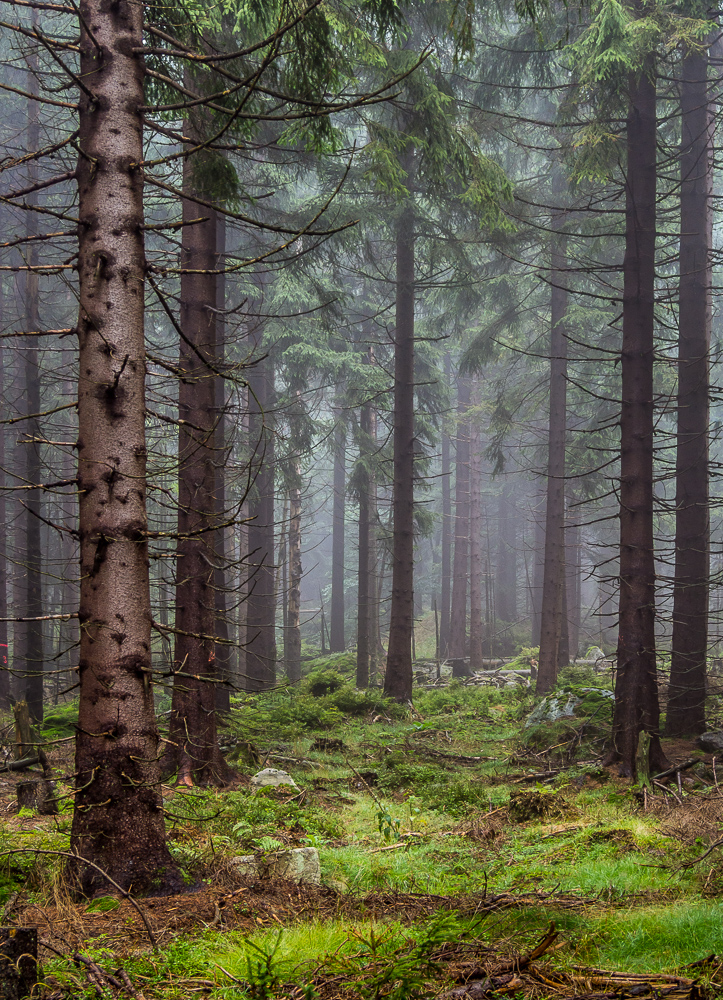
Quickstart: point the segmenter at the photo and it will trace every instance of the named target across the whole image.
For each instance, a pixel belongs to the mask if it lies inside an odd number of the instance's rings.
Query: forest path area
[[[672,763],[689,765],[642,791],[601,766],[602,739],[609,726],[609,681],[586,668],[569,668],[546,703],[551,716],[525,685],[504,689],[458,682],[416,693],[413,713],[351,686],[349,656],[319,662],[299,690],[238,697],[223,733],[224,748],[238,775],[227,789],[163,787],[171,854],[189,887],[182,895],[148,897],[131,902],[106,896],[80,902],[69,897],[58,852],[69,848],[73,703],[48,711],[43,732],[60,799],[55,817],[13,810],[16,785],[28,775],[2,774],[3,921],[38,928],[44,998],[133,996],[113,970],[123,969],[138,996],[168,1000],[189,996],[269,998],[493,997],[696,997],[723,994],[719,955],[723,955],[723,865],[717,843],[723,829],[723,800],[713,759],[688,739],[665,743]],[[320,860],[320,885],[273,878],[272,862],[288,849],[315,847]],[[297,787],[254,789],[250,777],[267,766],[287,770]],[[238,858],[253,858],[258,870],[252,877]],[[546,940],[540,957],[524,962]],[[559,705],[575,707],[559,716]]]

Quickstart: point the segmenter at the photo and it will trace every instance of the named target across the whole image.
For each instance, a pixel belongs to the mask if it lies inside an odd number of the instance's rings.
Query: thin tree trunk
[[[469,563],[470,511],[470,466],[470,425],[467,413],[470,403],[470,380],[465,377],[459,377],[458,382],[457,436],[455,467],[456,472],[455,497],[453,577],[452,584],[449,653],[450,657],[456,659],[464,657],[467,651],[467,595]]]
[[[346,445],[346,426],[342,420],[341,409],[338,405],[335,410],[337,421],[334,439],[332,546],[332,574],[330,620],[330,652],[343,652],[345,648],[345,500],[346,486],[345,453]]]
[[[25,623],[22,632],[24,640],[22,655],[25,671],[25,696],[32,721],[39,722],[43,717],[44,646],[42,621],[32,621],[43,616],[41,561],[41,477],[40,432],[39,419],[35,416],[25,421],[25,484],[30,487],[24,497],[25,561],[25,602],[24,615],[30,620]],[[38,337],[28,337],[23,351],[25,390],[24,397],[27,414],[37,414],[41,411],[40,372],[38,360]],[[24,283],[25,311],[25,324],[27,332],[40,330],[38,272],[27,270]],[[29,100],[28,105],[28,150],[33,151],[39,149],[40,138],[37,100]],[[27,198],[29,209],[26,213],[26,236],[31,240],[38,234],[38,217],[32,206],[36,206],[38,201],[37,192],[32,192]],[[28,88],[31,94],[38,94],[37,55],[33,51],[29,57]],[[29,162],[28,179],[30,186],[38,182],[38,161],[34,159]],[[28,262],[32,267],[37,264],[37,243],[29,242]],[[37,13],[33,11],[33,24],[37,27]]]
[[[381,592],[383,577],[383,567],[380,566],[378,536],[378,505],[376,473],[373,464],[369,472],[369,657],[370,684],[375,682],[385,655],[385,651],[382,643],[380,622]],[[377,445],[377,411],[372,404],[369,413],[369,434],[371,451],[376,453]],[[370,355],[373,364],[373,347],[370,347]]]
[[[249,425],[250,447],[253,453],[250,464],[253,483],[249,500],[248,546],[249,594],[246,603],[246,689],[252,691],[270,689],[275,683],[277,654],[275,632],[276,607],[275,603],[274,530],[274,421],[273,417],[274,383],[272,360],[261,344],[260,333],[255,345],[259,361],[248,370],[249,396]]]
[[[481,480],[481,443],[479,425],[479,416],[475,415],[470,424],[470,461],[469,465],[470,525],[470,624],[469,665],[472,672],[483,669],[483,633],[482,608],[483,562],[482,539]],[[477,391],[475,393],[475,405],[479,402]]]
[[[706,52],[691,49],[683,59],[681,90],[682,131],[681,152],[681,205],[676,487],[675,568],[671,668],[665,733],[672,736],[701,734],[705,728],[705,701],[710,558],[709,472],[709,363],[712,314],[710,256],[711,224],[711,155],[712,123],[707,91],[708,61]]]
[[[77,179],[79,195],[79,297],[78,472],[81,575],[79,680],[80,699],[75,758],[75,787],[71,850],[81,858],[94,862],[123,888],[141,892],[153,884],[159,891],[179,890],[183,883],[167,849],[159,781],[159,749],[151,677],[151,626],[146,507],[143,172],[137,166],[144,158],[142,120],[144,89],[142,7],[127,0],[119,0],[111,7],[100,0],[81,0],[79,73],[93,93],[80,92]],[[71,866],[77,883],[86,894],[108,893],[107,879],[78,860]]]
[[[370,678],[371,644],[372,623],[371,606],[374,599],[370,544],[371,525],[370,520],[370,478],[371,448],[370,443],[371,413],[372,405],[368,402],[361,407],[360,418],[360,467],[359,478],[358,568],[357,632],[356,687],[362,689],[368,687]]]
[[[541,637],[542,607],[542,596],[544,583],[545,513],[544,508],[541,512],[537,507],[534,512],[534,540],[532,590],[531,596],[532,600],[532,646],[539,646]]]
[[[302,510],[301,493],[301,468],[297,465],[294,470],[295,484],[290,491],[288,544],[289,584],[286,641],[286,665],[287,677],[290,683],[297,684],[301,679],[301,640],[300,621],[301,599],[302,562],[301,547],[302,542],[301,527],[301,514]]]
[[[508,624],[517,620],[517,597],[516,593],[517,577],[517,566],[515,508],[513,501],[513,488],[509,482],[504,482],[498,498],[498,540],[496,573],[497,583],[496,587],[497,617]]]
[[[649,767],[660,771],[666,763],[658,737],[659,717],[655,639],[655,569],[653,544],[653,443],[654,421],[653,396],[656,203],[656,95],[653,57],[650,56],[638,79],[631,74],[629,81],[630,100],[627,125],[626,242],[624,262],[621,429],[619,626],[613,731],[613,746],[609,761],[619,760],[621,776],[635,778],[639,734],[644,731],[650,734]],[[637,9],[642,10],[642,0],[638,0]]]
[[[410,701],[412,696],[412,639],[414,614],[414,344],[415,305],[414,264],[414,206],[410,200],[401,210],[397,222],[396,245],[396,301],[393,446],[394,453],[393,494],[392,502],[393,518],[392,588],[390,626],[384,689],[385,694],[401,702]]]
[[[217,506],[217,405],[216,310],[217,221],[215,211],[205,210],[206,220],[198,222],[198,205],[185,197],[182,202],[183,222],[181,256],[180,326],[183,333],[180,343],[178,470],[178,533],[176,568],[174,681],[169,731],[164,766],[177,773],[179,784],[222,784],[230,774],[220,752],[217,737],[215,640],[217,615],[214,576]],[[188,157],[184,162],[183,190],[193,195],[193,162]],[[185,127],[192,136],[200,137],[199,125],[191,119]]]
[[[439,639],[440,657],[444,660],[448,655],[450,631],[452,531],[450,438],[446,425],[442,430],[441,456],[442,520],[441,547],[441,598]],[[445,355],[445,380],[448,385],[451,378],[451,359],[448,351]]]
[[[581,568],[580,564],[581,556],[581,529],[579,524],[574,523],[567,528],[566,582],[567,614],[569,641],[569,653],[572,660],[576,659],[579,652],[581,620],[581,589],[580,582]]]
[[[233,656],[228,624],[228,529],[223,525],[226,515],[226,470],[230,452],[227,442],[226,383],[220,374],[214,377],[216,404],[216,426],[214,450],[214,458],[216,481],[216,520],[222,524],[216,528],[214,540],[214,560],[215,564],[213,580],[215,611],[215,663],[217,680],[224,682],[216,685],[215,703],[217,712],[228,713],[230,709],[230,697],[232,688]],[[216,258],[214,266],[219,272],[216,276],[216,356],[222,371],[225,363],[225,311],[226,305],[225,250],[226,228],[224,215],[216,212]]]
[[[564,270],[567,265],[566,238],[561,231],[564,220],[564,213],[557,213],[552,221],[551,283],[550,385],[545,537],[545,550],[541,612],[540,649],[536,690],[537,694],[545,694],[555,685],[559,660],[565,564],[564,557],[565,471],[567,370],[567,341],[564,328],[568,299]],[[563,186],[559,178],[560,167],[556,167],[556,175],[552,190],[560,194]]]

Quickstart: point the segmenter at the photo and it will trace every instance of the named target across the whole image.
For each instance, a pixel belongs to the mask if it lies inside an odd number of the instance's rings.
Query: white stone
[[[251,785],[258,788],[263,787],[277,787],[285,785],[298,790],[298,787],[292,777],[285,771],[272,768],[266,768],[255,774],[251,779]]]
[[[233,863],[242,876],[252,879],[257,879],[266,874],[300,883],[317,885],[321,884],[321,872],[318,850],[312,846],[284,851],[278,851],[264,855],[237,856]]]

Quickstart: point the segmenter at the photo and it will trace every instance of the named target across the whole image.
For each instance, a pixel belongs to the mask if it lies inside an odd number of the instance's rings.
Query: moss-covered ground
[[[153,903],[162,946],[154,952],[141,932],[122,945],[121,916],[130,927],[131,917],[111,899],[75,904],[64,893],[61,861],[34,851],[68,850],[71,798],[64,798],[57,818],[5,814],[0,830],[3,861],[0,895],[5,922],[39,922],[47,943],[43,964],[46,995],[65,996],[125,995],[122,979],[97,985],[75,951],[109,971],[120,962],[142,997],[389,996],[433,996],[451,988],[455,976],[433,957],[466,941],[475,953],[522,954],[543,936],[552,919],[559,934],[544,961],[563,974],[584,966],[625,972],[700,975],[715,996],[717,963],[684,973],[685,967],[723,950],[723,866],[718,848],[694,864],[720,835],[723,805],[710,759],[684,743],[667,746],[671,758],[701,757],[677,782],[648,796],[599,764],[610,722],[609,678],[571,667],[559,681],[559,701],[578,701],[573,715],[551,722],[526,724],[538,701],[525,686],[498,689],[453,683],[438,689],[418,688],[413,712],[385,702],[378,691],[360,693],[351,686],[352,658],[344,656],[315,662],[300,689],[237,698],[222,735],[225,752],[240,776],[230,789],[164,789],[171,850],[190,887],[171,925],[162,900]],[[290,845],[318,848],[324,885],[309,902],[258,908],[234,872],[231,858],[252,853],[265,858]],[[48,712],[43,733],[60,778],[68,763],[74,705]],[[252,791],[248,778],[263,766],[289,771],[299,789]],[[235,920],[218,919],[223,893],[237,913]],[[194,900],[203,900],[210,915],[193,923]],[[533,995],[547,995],[539,982]]]

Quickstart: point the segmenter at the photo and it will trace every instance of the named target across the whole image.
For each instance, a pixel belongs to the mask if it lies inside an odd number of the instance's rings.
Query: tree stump
[[[37,957],[38,943],[37,928],[0,927],[0,1000],[22,1000],[30,996],[37,982]]]
[[[58,811],[55,783],[43,778],[19,783],[16,788],[18,810],[25,808],[35,811],[41,815],[55,815]]]

